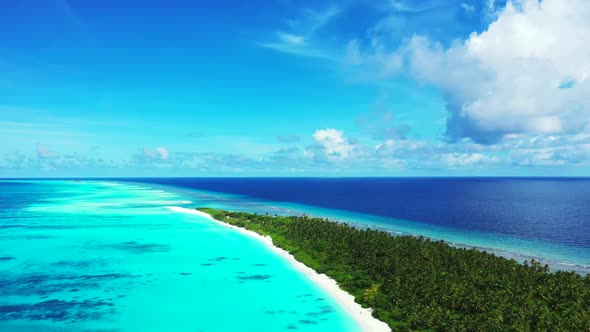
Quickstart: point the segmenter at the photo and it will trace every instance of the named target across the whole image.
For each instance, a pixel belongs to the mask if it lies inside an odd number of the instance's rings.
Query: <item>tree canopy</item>
[[[274,216],[200,208],[218,220],[272,237],[274,244],[288,251],[306,265],[335,279],[343,289],[355,296],[355,300],[364,306],[373,308],[373,316],[387,323],[394,331],[428,330],[436,331],[590,331],[590,274],[584,277],[574,272],[557,271],[551,272],[548,267],[534,260],[523,264],[479,250],[452,247],[442,241],[434,241],[421,237],[392,235],[382,231],[355,228],[347,224],[320,218]]]

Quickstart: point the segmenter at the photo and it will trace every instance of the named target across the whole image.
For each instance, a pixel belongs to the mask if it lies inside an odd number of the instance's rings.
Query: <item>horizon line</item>
[[[146,176],[123,176],[103,177],[105,176],[89,177],[0,177],[0,180],[91,180],[136,179],[479,179],[501,178],[508,179],[590,179],[590,176],[569,176],[565,175],[555,176],[549,176],[539,175],[535,176],[505,175],[500,176],[490,175],[466,176],[437,176],[432,176]]]

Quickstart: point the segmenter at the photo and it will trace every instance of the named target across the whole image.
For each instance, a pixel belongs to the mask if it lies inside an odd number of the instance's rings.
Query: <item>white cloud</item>
[[[36,149],[37,155],[39,159],[52,159],[59,158],[59,154],[56,152],[48,149],[48,148],[41,144],[37,144]]]
[[[479,141],[496,140],[507,134],[529,133],[534,134],[567,134],[579,132],[586,126],[590,113],[590,53],[590,2],[585,0],[546,0],[542,2],[535,0],[524,0],[517,6],[510,3],[499,13],[498,19],[480,34],[474,33],[464,42],[445,49],[440,44],[416,35],[395,53],[404,53],[407,58],[410,72],[419,79],[436,85],[443,93],[447,100],[450,114],[446,133],[454,138],[469,137]],[[566,84],[568,89],[559,88]]]
[[[305,38],[302,36],[282,32],[278,32],[277,34],[280,41],[282,43],[290,45],[301,45],[305,44]]]
[[[496,7],[495,9],[495,0],[487,0],[486,6],[487,10],[491,12],[495,11]]]
[[[318,130],[313,134],[313,138],[317,144],[319,144],[324,150],[327,156],[332,159],[345,159],[350,157],[355,147],[355,146],[343,137],[343,131],[330,128],[328,129]]]
[[[474,13],[475,9],[475,6],[467,3],[460,3],[461,7],[469,14],[470,14]]]
[[[323,29],[329,24],[331,20],[341,12],[341,8],[333,6],[320,10],[305,9],[296,17],[286,21],[285,29],[282,29],[275,32],[275,36],[272,41],[260,43],[260,46],[272,49],[281,52],[300,56],[318,58],[331,61],[338,61],[341,60],[323,47],[319,46],[315,37],[316,33]]]
[[[34,163],[34,159],[18,151],[14,151],[9,153],[0,153],[0,170],[22,170],[31,167]]]
[[[394,51],[387,52],[388,28],[373,29],[369,51],[361,52],[358,41],[349,41],[346,57],[369,66],[379,64],[381,75],[395,75],[406,72],[418,80],[436,86],[446,100],[448,112],[446,136],[452,140],[470,138],[478,142],[489,144],[513,135],[574,134],[582,131],[587,127],[590,113],[590,72],[590,0],[523,0],[508,3],[504,8],[497,8],[494,1],[487,1],[487,11],[493,20],[485,31],[471,34],[466,40],[456,42],[448,47],[423,36],[412,36]]]
[[[159,146],[161,147],[157,147],[153,150],[146,148],[144,148],[144,155],[150,158],[154,159],[165,160],[169,158],[169,154],[168,150],[164,147]]]
[[[157,147],[156,150],[159,155],[159,158],[164,160],[169,158],[169,154],[168,150],[164,147]]]
[[[483,11],[486,18],[490,20],[496,20],[501,10],[496,4],[496,0],[486,0],[484,4]]]
[[[500,162],[499,158],[487,156],[483,154],[477,153],[453,153],[444,155],[444,159],[450,168],[476,166],[481,166],[488,167],[492,165]]]
[[[377,152],[381,151],[390,150],[394,149],[395,143],[396,142],[392,139],[387,139],[385,142],[377,144],[375,147],[375,149]]]

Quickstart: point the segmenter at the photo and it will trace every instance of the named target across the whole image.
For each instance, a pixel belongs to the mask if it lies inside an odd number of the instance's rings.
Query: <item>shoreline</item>
[[[274,245],[270,236],[264,236],[250,230],[225,223],[219,220],[215,219],[209,214],[193,209],[174,206],[169,206],[168,209],[174,212],[186,213],[201,216],[217,223],[223,226],[237,231],[243,234],[254,238],[262,242],[275,253],[285,259],[298,271],[302,273],[332,297],[352,319],[356,321],[361,330],[372,332],[387,332],[391,331],[388,325],[372,316],[372,309],[364,308],[359,304],[355,302],[353,296],[340,288],[336,281],[324,274],[320,274],[302,263],[296,260],[295,257],[285,250]]]
[[[228,197],[253,200],[262,206],[288,212],[289,215],[306,215],[310,217],[325,218],[338,222],[342,222],[361,229],[368,228],[383,231],[397,235],[407,235],[417,237],[424,237],[434,241],[443,241],[452,247],[470,249],[474,249],[491,253],[495,255],[509,259],[513,259],[522,264],[533,259],[549,266],[553,272],[559,271],[574,272],[583,276],[590,274],[590,262],[583,262],[544,255],[536,255],[532,252],[522,250],[513,246],[504,247],[504,240],[528,241],[532,244],[538,243],[538,241],[491,233],[477,235],[475,239],[490,235],[503,237],[497,246],[489,243],[477,243],[446,237],[448,236],[427,234],[421,231],[414,231],[401,228],[397,225],[392,226],[382,223],[358,222],[363,218],[370,220],[375,217],[382,218],[386,217],[367,214],[351,211],[356,216],[350,217],[335,216],[328,213],[321,213],[304,210],[309,207],[337,213],[339,210],[295,203],[298,206],[282,206],[284,202],[264,202],[260,203],[256,197],[222,192],[218,192],[174,185],[145,182],[129,182],[133,184],[141,184],[153,188],[191,194],[195,193],[209,195],[216,197]],[[561,250],[575,250],[578,248],[561,248]],[[409,220],[400,220],[404,222],[416,223]],[[270,203],[276,203],[276,206],[270,205]],[[546,245],[545,242],[539,245]]]
[[[572,258],[549,256],[559,249],[558,255],[565,251],[576,250],[580,248],[564,247],[550,249],[543,254],[538,254],[532,246],[561,245],[550,243],[539,243],[540,240],[513,237],[513,236],[491,233],[485,233],[469,234],[474,239],[486,239],[490,236],[497,237],[487,242],[481,243],[455,238],[449,238],[447,234],[431,234],[418,230],[410,230],[403,226],[386,224],[381,221],[374,221],[373,218],[383,219],[387,217],[360,213],[362,212],[346,211],[354,216],[336,216],[331,213],[343,212],[334,209],[316,206],[308,206],[298,203],[292,203],[297,206],[284,206],[284,202],[260,202],[257,197],[183,187],[179,187],[168,185],[148,183],[141,183],[150,187],[191,193],[195,192],[208,195],[215,195],[215,197],[227,197],[251,200],[270,210],[275,209],[290,215],[306,215],[310,217],[325,218],[338,222],[342,222],[361,229],[368,228],[383,231],[397,235],[408,235],[416,237],[424,237],[434,241],[444,241],[451,246],[458,248],[472,249],[489,252],[501,257],[515,260],[522,264],[533,259],[544,264],[548,264],[553,272],[560,271],[572,271],[582,275],[590,274],[590,262],[580,260],[576,258]],[[510,242],[517,241],[518,243],[506,247],[506,240]],[[319,209],[325,212],[306,210],[307,208]],[[416,223],[412,220],[399,220],[403,222]],[[359,220],[369,220],[369,222],[363,222]],[[453,230],[449,229],[452,236]],[[585,250],[590,248],[580,247]]]

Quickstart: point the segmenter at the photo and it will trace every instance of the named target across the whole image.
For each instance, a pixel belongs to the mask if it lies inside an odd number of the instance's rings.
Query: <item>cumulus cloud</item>
[[[425,36],[415,35],[409,38],[393,52],[386,52],[387,28],[373,29],[369,51],[359,52],[357,41],[350,41],[346,57],[358,62],[360,57],[365,64],[379,64],[383,75],[406,73],[418,80],[436,86],[441,92],[447,103],[446,137],[452,142],[466,137],[480,143],[491,144],[514,135],[567,135],[579,133],[587,128],[590,111],[590,71],[590,2],[585,0],[521,0],[508,2],[504,8],[498,8],[494,1],[488,1],[486,7],[492,21],[486,30],[480,33],[473,32],[466,40],[458,41],[447,47]]]
[[[157,147],[156,150],[160,159],[168,159],[169,155],[169,153],[167,149],[163,147]]]
[[[15,151],[17,152],[4,153],[0,154],[0,170],[21,170],[26,169],[31,167],[35,164],[34,159],[28,156],[21,152]]]
[[[37,155],[39,159],[52,159],[59,158],[59,154],[57,152],[50,150],[45,146],[41,144],[37,144],[36,149]]]
[[[495,157],[487,156],[483,154],[477,153],[453,153],[444,155],[444,158],[448,166],[451,168],[470,166],[490,166],[490,164],[494,164],[500,162],[499,158]]]
[[[452,139],[468,137],[476,141],[491,143],[511,134],[570,134],[579,132],[585,128],[590,114],[590,99],[586,98],[590,91],[590,2],[583,0],[547,0],[540,2],[536,0],[525,0],[516,5],[510,1],[498,16],[482,34],[474,33],[465,41],[449,48],[444,47],[424,37],[414,36],[398,51],[406,56],[410,72],[420,80],[433,84],[441,90],[448,104],[447,136]]]
[[[543,136],[517,140],[510,150],[510,159],[513,165],[522,166],[554,166],[577,165],[587,165],[590,155],[590,134],[576,134],[578,135],[560,136]]]
[[[316,143],[325,153],[328,158],[335,159],[346,159],[350,157],[355,147],[351,142],[343,137],[343,131],[331,128],[326,129],[318,130],[313,134],[313,138]]]
[[[144,156],[146,156],[153,159],[164,160],[168,159],[169,158],[169,154],[168,150],[164,147],[157,147],[153,150],[146,148],[144,148]]]

